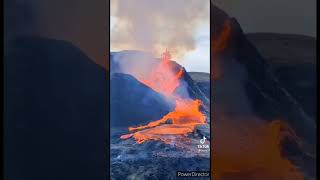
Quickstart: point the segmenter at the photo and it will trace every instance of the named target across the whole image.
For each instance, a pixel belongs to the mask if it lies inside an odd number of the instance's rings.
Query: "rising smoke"
[[[209,20],[209,1],[189,0],[111,0],[111,15],[117,20],[111,32],[111,50],[122,50],[129,49],[142,50],[154,53],[158,55],[167,47],[174,57],[179,57],[187,52],[195,49],[195,43],[194,34],[198,26]]]

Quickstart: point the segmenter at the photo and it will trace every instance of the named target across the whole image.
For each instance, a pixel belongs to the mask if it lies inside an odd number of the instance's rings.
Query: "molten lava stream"
[[[169,120],[172,120],[172,124],[178,124],[183,125],[187,124],[192,125],[192,124],[196,125],[205,123],[205,117],[199,110],[200,104],[201,106],[201,101],[199,100],[177,100],[176,103],[176,107],[174,111],[170,112],[162,118],[159,120],[151,122],[148,124],[144,126],[135,127],[129,127],[129,130],[132,131],[137,130],[141,130],[147,128],[151,128],[165,123]],[[193,126],[192,129],[194,128]]]
[[[139,131],[132,134],[126,135],[121,136],[122,139],[126,139],[132,137],[139,143],[145,142],[147,140],[163,140],[160,136],[167,135],[186,135],[189,133],[193,132],[196,126],[199,125],[205,124],[205,116],[198,110],[201,104],[200,100],[191,100],[187,99],[189,100],[184,100],[176,101],[176,107],[174,111],[170,112],[162,118],[158,120],[151,122],[146,125],[135,127],[129,127],[129,131]],[[170,121],[171,119],[171,124],[164,124]],[[171,142],[163,141],[166,143],[170,143]]]
[[[190,99],[184,99],[175,94],[175,91],[180,85],[181,78],[183,74],[183,70],[181,67],[178,72],[175,72],[174,67],[170,59],[171,58],[169,53],[167,50],[163,54],[161,60],[157,66],[152,70],[150,76],[146,79],[139,80],[149,87],[158,92],[164,95],[168,98],[175,100],[176,104],[175,109],[164,116],[160,119],[141,126],[135,127],[128,127],[129,131],[136,131],[130,134],[123,135],[119,138],[123,139],[127,139],[133,137],[139,144],[144,142],[148,140],[159,140],[164,142],[170,144],[172,139],[165,136],[185,136],[189,133],[193,132],[196,126],[201,125],[206,123],[205,119],[206,119],[205,115],[200,111],[201,101],[197,99],[196,100]]]
[[[225,118],[216,120],[213,128],[215,135],[212,154],[212,168],[213,178],[218,180],[225,179],[236,180],[240,179],[253,180],[257,179],[266,180],[272,179],[275,180],[302,180],[304,176],[298,167],[297,167],[283,155],[282,142],[287,138],[299,143],[299,140],[290,127],[281,121],[264,122],[257,119],[249,119],[245,120],[241,119],[237,122]]]
[[[217,112],[212,125],[211,129],[214,133],[211,155],[211,170],[212,178],[216,180],[301,180],[305,178],[303,172],[284,155],[283,142],[287,138],[300,145],[300,140],[289,126],[282,121],[276,120],[269,122],[252,116],[244,117],[238,115],[234,116],[227,112]],[[213,52],[211,67],[214,70],[211,76],[213,80],[223,80],[224,72],[228,70],[220,64],[221,59],[218,59],[230,44],[232,40],[233,30],[230,19],[227,19],[224,23],[220,32],[218,35],[212,34],[212,47],[211,52]]]

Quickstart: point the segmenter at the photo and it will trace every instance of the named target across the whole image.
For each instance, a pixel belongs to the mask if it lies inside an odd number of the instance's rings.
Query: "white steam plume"
[[[112,50],[128,50],[133,49],[138,50],[142,50],[155,53],[159,55],[165,48],[169,49],[173,56],[180,57],[187,52],[195,49],[195,42],[194,35],[197,27],[203,23],[209,22],[209,16],[210,0],[111,0],[111,15],[117,19],[111,31],[111,46]]]

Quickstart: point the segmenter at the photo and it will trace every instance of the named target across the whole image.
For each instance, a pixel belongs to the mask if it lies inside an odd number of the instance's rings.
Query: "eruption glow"
[[[227,179],[230,180],[239,180],[243,179],[248,180],[267,180],[271,179],[276,180],[300,180],[304,179],[304,175],[299,168],[294,164],[284,155],[283,142],[288,139],[301,147],[301,142],[289,125],[280,120],[275,120],[268,123],[262,119],[256,118],[254,114],[248,115],[246,117],[239,115],[234,116],[228,111],[228,107],[224,107],[226,112],[217,111],[219,105],[215,105],[215,113],[220,115],[215,117],[214,122],[211,128],[214,133],[214,142],[212,147],[211,156],[212,163],[211,170],[214,179],[221,180]],[[226,78],[224,73],[229,70],[221,64],[220,56],[229,44],[232,39],[233,31],[230,19],[225,19],[220,33],[213,37],[211,50],[213,54],[211,66],[213,70],[212,79],[215,80],[225,82]],[[234,89],[239,91],[239,88]],[[231,97],[225,97],[226,99]]]
[[[171,96],[179,85],[179,80],[183,74],[183,70],[181,68],[176,74],[173,70],[172,63],[171,65],[170,59],[170,55],[167,50],[163,55],[161,61],[161,63],[154,69],[152,71],[149,77],[141,81],[144,83],[144,84],[158,92],[163,94],[167,96]]]
[[[199,109],[202,104],[200,100],[186,99],[181,98],[175,91],[180,85],[180,79],[183,74],[183,69],[179,69],[178,72],[175,72],[174,67],[170,59],[170,55],[167,50],[162,56],[160,63],[153,69],[150,76],[146,79],[141,80],[144,84],[169,98],[175,100],[176,104],[174,111],[170,112],[164,116],[160,119],[141,126],[135,127],[129,127],[129,131],[135,131],[135,132],[121,136],[121,139],[127,139],[133,137],[138,143],[142,143],[148,140],[160,140],[171,145],[172,139],[166,136],[185,136],[189,133],[193,132],[196,126],[201,125],[206,123],[205,119],[205,115]]]
[[[302,180],[304,176],[300,171],[291,161],[284,157],[282,145],[285,139],[289,139],[292,141],[299,142],[298,138],[290,127],[281,121],[276,120],[269,123],[248,117],[246,120],[236,119],[242,123],[236,122],[228,118],[216,119],[214,128],[212,127],[215,134],[215,143],[213,144],[212,159],[212,167],[211,171],[214,172],[214,179],[228,179],[232,180],[241,179],[252,180],[256,179],[267,180],[269,179],[280,180],[288,179],[293,180]]]

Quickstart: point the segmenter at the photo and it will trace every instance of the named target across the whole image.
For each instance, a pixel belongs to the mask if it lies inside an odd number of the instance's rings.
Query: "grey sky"
[[[237,21],[238,20],[245,32],[249,33],[254,32],[264,32],[285,33],[305,35],[316,37],[316,0],[213,0],[213,3],[225,11],[231,16],[236,17]]]

